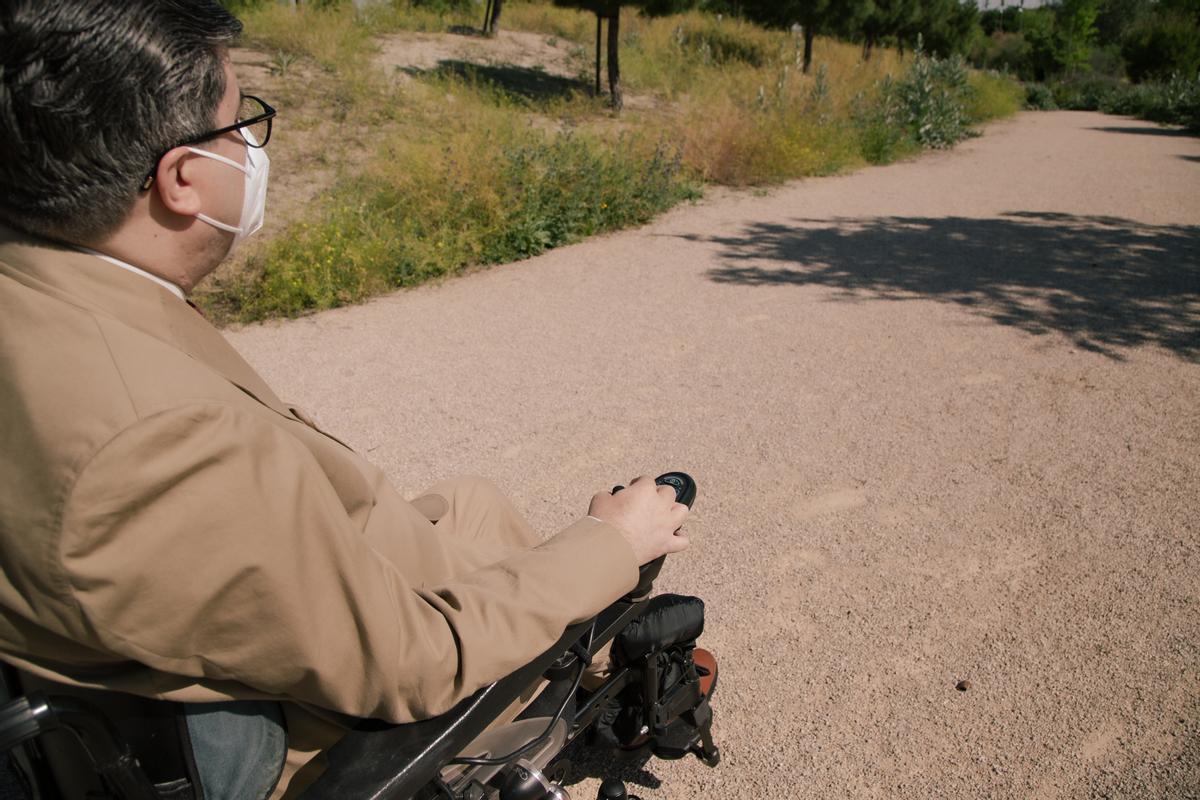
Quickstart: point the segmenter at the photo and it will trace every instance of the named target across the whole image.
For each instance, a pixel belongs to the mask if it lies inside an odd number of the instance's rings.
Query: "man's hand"
[[[679,531],[689,512],[687,506],[676,502],[674,487],[656,485],[652,476],[642,476],[633,480],[628,488],[615,494],[604,492],[593,496],[589,509],[589,515],[616,527],[626,536],[641,566],[663,555],[682,551],[689,546],[689,539]]]

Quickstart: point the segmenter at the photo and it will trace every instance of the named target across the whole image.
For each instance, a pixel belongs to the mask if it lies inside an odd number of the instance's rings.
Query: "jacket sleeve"
[[[204,403],[148,417],[114,437],[83,468],[66,503],[58,552],[51,556],[79,617],[65,623],[75,634],[156,670],[200,678],[229,680],[347,714],[404,722],[439,714],[475,690],[522,666],[550,646],[569,623],[593,616],[637,583],[637,565],[631,548],[615,527],[584,517],[541,545],[437,585],[414,585],[374,549],[355,526],[310,451],[279,426],[223,404]],[[414,535],[400,526],[395,536]]]

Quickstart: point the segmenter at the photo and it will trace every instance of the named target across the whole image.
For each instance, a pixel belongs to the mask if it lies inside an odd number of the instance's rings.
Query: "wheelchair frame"
[[[482,794],[456,793],[441,780],[439,773],[528,688],[545,675],[570,674],[564,670],[581,670],[587,660],[647,610],[648,598],[618,600],[594,620],[569,627],[555,645],[525,667],[482,689],[438,717],[401,726],[364,719],[326,753],[327,770],[300,795],[301,800],[366,800],[417,799],[472,800]],[[160,796],[130,749],[107,718],[75,697],[35,693],[15,698],[0,708],[0,752],[6,752],[59,728],[72,732],[81,743],[109,791],[120,800],[159,800]],[[676,758],[691,752],[709,766],[716,766],[721,756],[711,737],[711,710],[694,683],[661,696],[654,651],[630,665],[621,666],[579,706],[568,726],[567,744],[593,726],[608,703],[634,682],[641,682],[645,699],[643,729],[651,740],[682,718],[689,727],[688,744],[666,756]],[[588,632],[593,632],[589,653],[580,645]],[[649,582],[644,579],[636,594],[645,596]],[[34,782],[46,781],[46,776],[33,775]]]

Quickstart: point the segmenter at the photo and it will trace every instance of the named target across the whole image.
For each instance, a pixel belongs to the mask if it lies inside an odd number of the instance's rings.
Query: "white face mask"
[[[265,214],[265,201],[267,190],[269,170],[269,157],[264,149],[252,146],[257,143],[249,130],[242,129],[238,131],[247,143],[247,164],[243,165],[221,155],[197,148],[187,147],[190,152],[219,161],[241,171],[246,174],[243,204],[239,223],[236,227],[216,220],[202,213],[196,214],[197,218],[217,228],[234,234],[234,240],[231,246],[231,251],[244,239],[259,230],[262,226]]]

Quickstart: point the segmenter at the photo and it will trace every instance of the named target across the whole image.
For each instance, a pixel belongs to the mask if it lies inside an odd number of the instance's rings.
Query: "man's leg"
[[[541,540],[498,488],[488,480],[475,476],[460,476],[437,483],[411,502],[419,511],[434,523],[439,533],[451,535],[471,542],[474,547],[494,554],[497,561],[515,552],[536,546]]]
[[[461,476],[438,482],[411,503],[434,524],[436,531],[471,541],[473,547],[486,551],[498,561],[514,552],[536,546],[541,540],[497,487],[486,479],[473,476]],[[610,666],[610,646],[606,645],[595,657],[584,678],[585,685],[600,685]],[[527,706],[546,684],[541,681],[498,717],[491,727],[512,721],[523,708]]]

